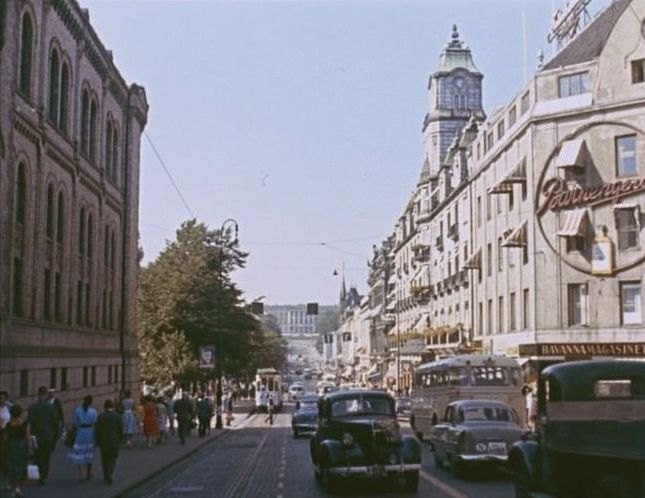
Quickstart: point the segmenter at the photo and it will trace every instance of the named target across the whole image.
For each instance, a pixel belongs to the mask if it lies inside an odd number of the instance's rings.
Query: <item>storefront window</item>
[[[622,321],[622,325],[638,324],[642,324],[642,310],[641,303],[642,299],[641,292],[641,286],[640,282],[623,282],[621,284],[620,293]]]

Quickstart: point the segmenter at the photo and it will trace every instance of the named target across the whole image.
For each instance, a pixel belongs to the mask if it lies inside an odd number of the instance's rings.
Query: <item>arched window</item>
[[[97,148],[97,131],[98,109],[97,103],[95,98],[92,98],[90,105],[89,128],[89,157],[91,161],[96,161]]]
[[[85,246],[86,226],[85,222],[86,220],[85,209],[86,208],[82,207],[80,212],[79,225],[79,254],[84,256],[85,252]]]
[[[115,237],[114,230],[111,230],[110,245],[110,267],[113,271],[114,270],[115,264]]]
[[[89,156],[89,142],[90,144],[89,135],[90,129],[89,125],[90,117],[90,97],[88,89],[84,89],[82,93],[81,106],[81,151],[87,156]]]
[[[113,126],[111,117],[108,117],[106,129],[105,148],[105,174],[108,179],[112,180],[112,161],[113,163],[112,155],[113,149],[112,145],[113,133]]]
[[[58,194],[57,217],[57,227],[56,238],[57,242],[62,243],[64,239],[65,221],[65,214],[64,195],[62,191]]]
[[[50,57],[50,61],[49,70],[50,68],[49,88],[48,117],[53,123],[58,124],[59,108],[60,102],[59,98],[60,94],[60,63],[57,49],[53,49]]]
[[[69,102],[69,89],[70,81],[69,66],[67,62],[63,62],[61,67],[60,94],[60,106],[58,126],[66,134],[68,130]]]
[[[119,156],[119,140],[118,129],[115,125],[113,129],[112,150],[112,179],[115,185],[118,185],[119,177],[119,169],[120,165]]]
[[[21,162],[18,167],[16,183],[16,204],[15,219],[16,223],[24,226],[26,221],[26,211],[27,189],[26,175],[25,168],[26,170],[25,164]]]
[[[54,224],[54,199],[53,184],[49,184],[47,192],[47,203],[46,210],[47,208],[46,219],[46,234],[47,238],[51,239],[53,238]]]
[[[93,218],[91,212],[88,216],[87,227],[87,257],[92,259],[93,251]]]
[[[24,96],[31,97],[31,88],[33,64],[33,47],[34,43],[33,36],[34,36],[33,23],[31,17],[28,13],[24,13],[22,19],[21,42],[20,56],[19,75],[19,89]]]
[[[105,228],[104,239],[104,266],[107,267],[109,266],[109,253],[110,255],[109,247],[109,228],[106,224]]]

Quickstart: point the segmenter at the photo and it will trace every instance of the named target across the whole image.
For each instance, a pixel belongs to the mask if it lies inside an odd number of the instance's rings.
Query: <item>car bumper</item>
[[[390,474],[394,474],[412,471],[419,471],[422,466],[418,463],[406,463],[402,464],[391,464],[385,465],[363,466],[337,467],[330,468],[329,471],[333,475],[345,477],[353,476],[364,477],[381,477]]]
[[[302,424],[292,424],[292,428],[294,431],[305,432],[315,432],[317,428],[318,427],[314,425]]]
[[[459,455],[459,459],[464,462],[468,463],[485,462],[493,462],[506,463],[508,459],[507,455],[481,454],[475,454],[473,455]]]

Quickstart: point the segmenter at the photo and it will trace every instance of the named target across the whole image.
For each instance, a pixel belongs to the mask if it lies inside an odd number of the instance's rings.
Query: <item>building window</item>
[[[617,209],[615,212],[618,237],[618,246],[619,250],[624,250],[639,247],[639,224],[637,218],[639,212],[635,209]]]
[[[487,266],[487,276],[492,276],[492,244],[488,242],[487,247],[487,262],[486,260]]]
[[[62,289],[61,276],[59,272],[55,272],[54,277],[54,320],[58,322],[63,322],[63,317],[62,294],[61,296]]]
[[[486,195],[486,218],[487,220],[491,220],[492,216],[492,206],[491,195]]]
[[[503,249],[502,242],[503,244],[503,239],[502,237],[498,237],[497,242],[497,267],[499,273],[503,270]]]
[[[504,300],[502,296],[501,295],[498,299],[498,333],[502,333],[504,329]]]
[[[29,396],[29,371],[25,369],[20,370],[20,381],[19,396],[24,397]]]
[[[24,226],[26,221],[26,212],[27,190],[26,174],[25,170],[26,168],[25,164],[21,162],[18,167],[17,173],[16,186],[15,218],[16,223]]]
[[[83,367],[83,387],[88,387],[89,381],[89,368],[87,367]]]
[[[67,63],[63,61],[61,68],[60,93],[60,107],[58,119],[58,126],[63,133],[67,133],[68,129],[69,103],[69,92],[70,80],[69,67]]]
[[[89,157],[90,129],[89,125],[90,117],[90,95],[88,90],[84,89],[82,93],[81,102],[81,151],[86,155],[84,156]]]
[[[502,214],[502,208],[501,195],[497,195],[495,196],[496,202],[496,208],[497,214]]]
[[[83,306],[83,285],[81,279],[77,283],[77,298],[76,321],[78,325],[83,325],[83,318],[82,314]]]
[[[487,152],[493,148],[494,142],[494,138],[493,133],[491,130],[486,136],[486,150]]]
[[[90,301],[91,303],[90,296],[90,284],[86,282],[85,287],[85,293],[84,300],[85,298],[84,305],[85,303],[84,316],[84,324],[87,326],[91,326],[90,309]]]
[[[104,289],[102,293],[102,321],[101,319],[102,327],[103,329],[107,329],[107,291]]]
[[[116,365],[114,367],[114,383],[118,383],[119,381],[119,367],[120,366]]]
[[[108,375],[107,384],[112,384],[112,365],[109,365],[108,368]]]
[[[61,367],[61,391],[66,391],[68,387],[68,371],[67,367],[63,367],[62,369]]]
[[[507,193],[508,201],[508,211],[510,212],[513,210],[514,206],[514,192],[513,187],[511,184],[511,188],[508,194]]]
[[[509,330],[513,331],[516,330],[516,293],[512,292],[510,295],[509,306]]]
[[[59,98],[60,94],[60,62],[58,52],[58,50],[53,49],[50,56],[49,73],[49,90],[48,115],[49,119],[52,123],[57,124],[58,120],[60,100]]]
[[[12,308],[13,314],[20,317],[23,313],[22,304],[23,270],[22,259],[18,258],[14,258],[13,273],[13,291]]]
[[[85,209],[83,206],[80,211],[79,222],[79,238],[78,242],[79,246],[79,254],[84,256],[85,252],[86,228],[86,222]]]
[[[90,103],[89,120],[89,157],[91,161],[96,162],[97,158],[97,142],[98,112],[98,108],[97,103],[95,98],[92,98]]]
[[[89,213],[87,219],[87,236],[86,253],[87,257],[91,259],[93,256],[93,218],[91,213]]]
[[[96,384],[96,366],[92,366],[91,369],[91,386],[95,386]]]
[[[503,120],[501,120],[497,125],[497,130],[498,140],[502,138],[505,132],[505,124]]]
[[[529,289],[523,289],[523,328],[526,331],[529,327],[530,320],[529,319],[529,305],[530,307],[529,298]]]
[[[616,159],[617,177],[635,176],[638,174],[636,157],[636,135],[626,135],[628,136],[616,137]]]
[[[527,182],[525,181],[521,183],[521,193],[522,201],[525,201],[527,198]]]
[[[632,84],[641,83],[645,81],[645,59],[640,59],[631,62],[632,76]]]
[[[508,125],[510,129],[513,125],[514,125],[517,120],[517,109],[515,105],[513,105],[513,107],[509,110],[508,117]]]
[[[641,282],[621,282],[620,286],[621,318],[622,325],[642,324],[642,307]]]
[[[528,264],[529,260],[529,251],[528,240],[526,242],[527,243],[522,246],[522,264],[524,265]],[[528,239],[528,235],[527,234],[527,239]]]
[[[567,252],[573,252],[575,251],[580,252],[584,252],[586,249],[586,241],[585,237],[581,236],[572,236],[566,238],[566,246]]]
[[[530,103],[530,95],[528,91],[522,96],[521,101],[521,115],[525,114],[529,109]]]
[[[44,294],[43,315],[44,320],[51,320],[51,273],[50,269],[45,269],[44,276]]]
[[[49,385],[50,389],[56,389],[57,387],[57,369],[55,368],[50,368],[50,378]]]
[[[568,284],[568,323],[570,326],[579,325],[588,325],[588,289],[587,284]]]
[[[110,180],[112,180],[112,165],[113,161],[112,156],[113,149],[112,145],[113,133],[113,126],[111,117],[108,117],[106,128],[105,147],[105,171],[106,177]]]
[[[476,212],[477,218],[477,227],[481,227],[482,221],[482,207],[481,196],[478,196],[477,199],[477,214]]]
[[[492,335],[493,325],[493,301],[492,299],[488,299],[487,308],[487,335]]]
[[[31,17],[28,13],[24,13],[22,19],[21,42],[20,56],[19,75],[19,90],[27,98],[31,98],[31,88],[33,64],[33,46],[34,42],[33,37],[33,25]]]
[[[47,208],[46,217],[46,237],[49,239],[53,239],[54,235],[54,198],[53,185],[49,184],[47,191],[47,201],[46,210]]]
[[[56,238],[57,242],[62,244],[64,239],[65,216],[64,195],[62,191],[58,194],[57,209],[57,225]]]
[[[559,97],[562,98],[581,94],[589,92],[590,82],[589,72],[581,72],[573,74],[559,77]]]
[[[115,235],[114,230],[111,230],[110,245],[110,269],[114,270],[115,266]]]

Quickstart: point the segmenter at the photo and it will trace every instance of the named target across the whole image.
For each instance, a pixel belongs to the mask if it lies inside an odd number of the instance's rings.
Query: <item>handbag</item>
[[[76,427],[77,426],[73,425],[67,429],[64,439],[64,445],[69,448],[73,448],[76,437]]]
[[[30,480],[39,480],[40,476],[39,469],[37,465],[29,464],[27,467],[27,478]]]

